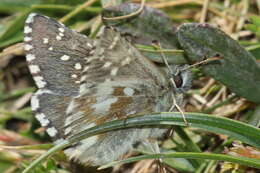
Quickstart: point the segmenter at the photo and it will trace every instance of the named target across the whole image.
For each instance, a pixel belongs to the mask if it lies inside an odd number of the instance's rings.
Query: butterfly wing
[[[64,132],[63,131],[63,126],[66,115],[66,109],[71,98],[79,94],[80,76],[85,64],[85,59],[94,51],[93,41],[84,36],[73,31],[67,28],[62,24],[48,17],[33,13],[28,16],[28,17],[25,23],[24,32],[24,38],[26,54],[26,59],[31,73],[36,84],[39,89],[37,93],[35,93],[31,100],[32,108],[36,115],[35,116],[46,130],[50,136],[56,139],[60,138]]]

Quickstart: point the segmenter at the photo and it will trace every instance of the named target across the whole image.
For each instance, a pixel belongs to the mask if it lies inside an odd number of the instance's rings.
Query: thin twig
[[[163,52],[161,51],[160,54],[161,52],[161,56],[163,60],[171,74],[173,74],[173,72],[169,65],[169,64]],[[159,41],[158,45],[160,49],[161,50],[162,50],[162,48],[160,43]]]
[[[155,50],[141,48],[137,46],[138,50],[146,52],[161,53],[161,52],[166,53],[184,53],[184,50],[178,49],[169,49]]]
[[[184,71],[197,66],[203,64],[213,61],[220,60],[223,58],[219,57],[211,57],[209,58],[208,58],[202,61],[196,63],[188,66],[185,68],[181,69],[181,71]]]
[[[200,0],[177,0],[173,1],[168,1],[157,3],[159,2],[149,4],[149,6],[153,7],[154,8],[165,8],[175,6],[184,5],[188,3],[193,3],[202,5],[204,3]]]
[[[236,30],[237,32],[241,30],[245,22],[247,13],[248,13],[249,6],[249,2],[248,0],[244,0],[242,3],[243,5],[240,18],[239,19],[237,23]]]
[[[138,15],[143,11],[145,3],[145,0],[142,0],[141,3],[141,4],[140,8],[136,11],[127,15],[121,16],[113,17],[109,18],[111,17],[103,17],[104,20],[119,20],[128,18]]]
[[[200,19],[200,23],[204,23],[206,20],[207,12],[209,4],[209,0],[204,0],[202,11]]]
[[[256,0],[257,5],[258,9],[259,12],[258,12],[260,15],[260,0]]]

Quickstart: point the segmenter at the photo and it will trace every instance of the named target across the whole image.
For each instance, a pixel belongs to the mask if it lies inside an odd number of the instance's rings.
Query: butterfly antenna
[[[170,73],[171,74],[173,74],[173,72],[166,58],[164,53],[163,52],[163,51],[160,51],[161,55],[162,58]],[[177,88],[176,84],[172,76],[170,79],[170,80],[174,88]],[[161,50],[162,50],[162,48],[160,43],[159,41],[158,45],[160,49]],[[179,70],[173,75],[177,75],[180,71]]]
[[[138,15],[143,11],[145,3],[145,0],[141,0],[141,4],[139,9],[136,11],[127,15],[120,16],[114,17],[103,17],[104,20],[118,20],[125,19]]]
[[[208,63],[212,61],[221,60],[222,58],[218,56],[213,56],[215,57],[211,57],[196,63],[188,66],[185,68],[181,69],[181,71],[184,71],[194,67],[199,66],[199,65]]]
[[[160,50],[161,56],[163,60],[171,74],[173,74],[173,73],[172,69],[171,69],[169,64],[166,58],[164,52],[163,54],[162,48],[160,42],[158,42],[158,45]]]

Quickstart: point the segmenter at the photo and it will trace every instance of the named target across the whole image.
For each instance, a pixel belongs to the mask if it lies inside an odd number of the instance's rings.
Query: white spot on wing
[[[51,127],[49,128],[47,128],[46,131],[49,135],[49,136],[53,137],[57,135],[56,134],[59,132],[55,129],[57,128]]]
[[[37,96],[38,95],[33,95],[31,98],[31,107],[32,111],[36,111],[39,107],[39,100]]]
[[[119,39],[119,36],[115,36],[113,41],[109,47],[108,49],[113,49],[116,45]]]
[[[95,50],[91,50],[89,53],[89,55],[93,55],[95,52]]]
[[[39,114],[36,114],[35,118],[40,122],[41,126],[46,127],[50,122],[47,118],[46,120],[46,116],[42,113],[37,113]]]
[[[32,45],[28,44],[26,44],[24,48],[27,52],[28,51],[32,49],[34,47]]]
[[[63,33],[65,30],[64,28],[58,28],[59,31]]]
[[[53,47],[49,47],[48,50],[52,51],[53,49]]]
[[[64,134],[67,135],[72,131],[72,126],[71,128],[70,126],[66,128]]]
[[[92,105],[91,107],[95,109],[95,113],[100,114],[108,113],[111,105],[116,102],[117,102],[118,99],[116,98],[109,98],[105,100]]]
[[[111,66],[112,64],[112,62],[106,62],[103,66],[103,68],[106,68]]]
[[[27,34],[32,32],[32,28],[28,26],[25,26],[24,29],[24,33]]]
[[[27,54],[26,56],[26,60],[29,62],[35,59],[35,56],[32,54]]]
[[[64,61],[68,61],[70,58],[71,57],[67,55],[63,55],[60,59]]]
[[[75,74],[72,74],[71,76],[72,78],[76,78],[79,77]]]
[[[87,77],[87,75],[83,75],[80,80],[82,82],[86,81]]]
[[[33,38],[26,36],[28,37],[24,37],[24,41],[27,42],[31,41],[32,39]]]
[[[36,94],[36,95],[49,94],[53,94],[55,93],[50,90],[45,89],[41,89],[37,91]]]
[[[82,67],[80,63],[76,63],[74,67],[77,71],[78,70],[82,69]]]
[[[25,23],[29,24],[30,23],[34,22],[33,21],[34,16],[38,15],[36,13],[32,13],[30,14],[29,15],[26,20]]]
[[[44,44],[48,44],[49,40],[48,38],[43,38],[43,42]]]
[[[38,65],[29,65],[30,72],[33,73],[39,73],[40,71],[40,69]]]
[[[56,37],[56,41],[57,39],[58,41],[62,39],[61,36],[57,35]]]
[[[60,32],[59,35],[59,36],[63,37],[64,35],[64,34]]]
[[[126,88],[125,87],[123,91],[125,95],[129,96],[133,96],[134,92],[135,91],[131,88],[127,88],[129,87]]]
[[[131,60],[132,59],[128,57],[124,59],[121,63],[122,66],[129,64]]]
[[[66,110],[66,114],[69,114],[73,112],[73,111],[76,107],[77,106],[74,100],[72,100],[69,104]]]
[[[94,47],[89,43],[87,43],[87,46],[91,48]]]
[[[44,81],[42,76],[35,76],[33,77],[35,81],[37,86],[39,87],[37,88],[42,88],[46,86],[44,85],[48,84]]]
[[[116,67],[112,68],[112,69],[110,73],[113,77],[114,76],[117,74],[118,68],[119,67]]]
[[[89,66],[86,66],[83,71],[84,72],[86,72],[89,68]]]

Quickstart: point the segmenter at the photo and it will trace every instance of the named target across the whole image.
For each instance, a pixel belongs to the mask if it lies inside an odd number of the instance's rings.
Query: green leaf
[[[127,15],[137,11],[140,7],[140,4],[130,3],[124,3],[117,6],[112,6],[105,8],[102,12],[103,21],[105,25],[110,26],[116,27],[120,33],[127,35],[132,35],[131,40],[134,44],[149,45],[153,45],[155,40],[160,43],[163,49],[171,49],[175,50],[179,48],[177,37],[176,37],[174,25],[164,12],[150,7],[144,7],[143,11],[138,15],[129,18],[117,20],[107,20],[103,17],[115,17]],[[165,54],[166,58],[169,63],[182,64],[187,62],[182,52],[172,54]],[[152,60],[154,60],[157,62],[162,62],[161,52],[149,52],[141,50],[143,54]]]
[[[204,60],[202,59],[218,56],[220,56],[221,60],[210,62],[202,66],[202,69],[204,73],[211,76],[224,84],[235,93],[253,102],[260,103],[260,67],[253,56],[235,41],[219,29],[212,27],[207,24],[188,23],[180,26],[178,30],[178,38],[181,45],[187,54],[189,59],[194,62],[198,62]]]

